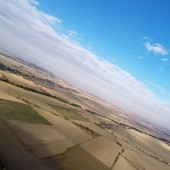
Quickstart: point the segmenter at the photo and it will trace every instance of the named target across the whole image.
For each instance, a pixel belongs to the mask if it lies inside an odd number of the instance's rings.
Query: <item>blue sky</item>
[[[157,95],[162,98],[170,100],[170,94],[165,92],[163,93],[158,86],[159,86],[170,92],[170,77],[169,79],[170,71],[169,51],[170,47],[170,24],[168,18],[170,18],[169,7],[170,9],[170,2],[167,0],[162,1],[160,0],[133,0],[129,1],[125,0],[110,0],[106,1],[90,0],[83,1],[79,0],[72,0],[53,1],[39,0],[40,4],[39,9],[52,15],[62,19],[62,26],[58,28],[58,30],[67,34],[67,30],[71,30],[77,33],[78,40],[77,41],[85,47],[89,49],[100,57],[114,63],[127,71],[144,83]],[[156,44],[160,44],[166,49],[167,53],[166,55],[154,52],[154,51],[149,52],[143,44],[149,41],[154,47]]]
[[[144,0],[121,0],[99,0],[87,0],[83,1],[77,0],[48,1],[44,0],[0,0],[0,48],[3,48],[11,52],[16,56],[37,64],[76,86],[80,87],[89,92],[131,113],[139,114],[153,121],[170,128],[169,122],[170,118],[170,81],[169,77],[170,69],[170,28],[169,20],[170,16],[169,10],[170,4],[167,0],[162,1]]]

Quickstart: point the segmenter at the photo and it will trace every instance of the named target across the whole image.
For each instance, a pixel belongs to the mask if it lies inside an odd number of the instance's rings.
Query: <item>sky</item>
[[[12,52],[16,56],[36,64],[54,73],[54,74],[76,86],[81,88],[131,113],[138,114],[164,126],[170,128],[169,119],[170,121],[170,66],[170,24],[169,20],[170,16],[169,10],[170,6],[169,0],[148,0],[133,0],[129,1],[125,0],[88,0],[84,1],[78,0],[57,0],[53,1],[39,0],[0,0],[0,47]]]

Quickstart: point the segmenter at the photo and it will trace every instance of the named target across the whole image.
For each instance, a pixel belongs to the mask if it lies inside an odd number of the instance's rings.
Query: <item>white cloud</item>
[[[81,40],[79,37],[78,33],[76,31],[70,30],[68,31],[68,35],[71,39],[72,38],[76,40]]]
[[[57,22],[57,23],[61,23],[62,22],[61,19],[60,19],[56,17],[54,17],[44,13],[40,13],[42,16],[42,18],[46,19],[48,22],[53,24]]]
[[[146,83],[159,91],[159,93],[164,94],[169,92],[165,92],[167,91],[161,86],[151,82],[147,80],[145,80]]]
[[[147,85],[148,86],[149,85],[153,91],[157,91],[157,93],[161,96],[167,96],[165,97],[170,98],[170,91],[169,93],[166,89],[159,85],[155,83],[153,83],[147,80],[145,80],[145,82]],[[163,101],[168,107],[170,103],[170,101]]]
[[[166,62],[168,61],[168,58],[162,58],[161,61]]]
[[[70,37],[74,37],[77,36],[77,32],[70,30],[69,29],[68,34]]]
[[[149,42],[145,42],[144,44],[148,52],[152,52],[156,54],[165,55],[169,54],[168,53],[168,49],[167,51],[164,46],[160,44],[157,43],[153,45]]]
[[[58,25],[62,21],[38,10],[35,5],[32,5],[29,0],[0,0],[0,47],[8,50],[14,53],[19,57],[21,57],[37,64],[51,71],[60,77],[100,97],[129,111],[134,112],[160,123],[160,120],[164,125],[169,126],[170,112],[159,99],[156,98],[146,87],[127,72],[115,65],[101,59],[88,50],[77,44],[69,40],[68,36],[58,34],[53,28],[52,26],[56,21]],[[73,31],[71,35],[74,35]],[[163,117],[168,117],[169,119],[165,118]]]
[[[36,5],[34,6],[39,6],[39,2],[36,0],[29,0],[31,4]]]
[[[149,40],[151,39],[147,36],[142,37],[143,40]]]

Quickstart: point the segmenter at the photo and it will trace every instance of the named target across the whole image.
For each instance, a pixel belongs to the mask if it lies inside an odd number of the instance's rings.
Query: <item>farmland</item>
[[[85,118],[83,118],[83,116],[74,109],[63,107],[52,105],[50,105],[51,107],[62,115],[64,116],[64,118],[69,120],[72,119],[81,120],[85,120]]]
[[[42,169],[46,170],[51,169],[55,169],[74,170],[78,169],[87,170],[109,170],[107,169],[118,170],[123,168],[127,170],[159,169],[164,170],[170,170],[170,160],[169,156],[170,146],[166,141],[170,141],[170,137],[164,133],[157,129],[140,124],[140,120],[133,119],[133,116],[87,93],[48,73],[28,65],[20,61],[0,55],[1,68],[0,73],[1,80],[0,83],[0,159],[7,169]]]
[[[13,120],[23,121],[33,123],[38,123],[47,124],[51,124],[48,121],[41,116],[29,106],[28,105],[15,102],[11,101],[4,100],[0,100],[0,115],[6,118],[6,119]]]

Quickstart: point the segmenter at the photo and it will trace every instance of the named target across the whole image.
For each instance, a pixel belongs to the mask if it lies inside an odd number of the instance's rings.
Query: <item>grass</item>
[[[5,100],[0,100],[0,116],[2,116],[10,120],[25,121],[25,122],[36,123],[46,124],[50,125],[51,123],[49,122],[40,115],[33,109],[30,106],[23,104],[11,101]]]
[[[64,118],[68,120],[72,119],[79,120],[85,120],[80,113],[77,112],[77,111],[70,108],[62,107],[60,106],[50,105],[51,107],[63,116],[64,116]]]

